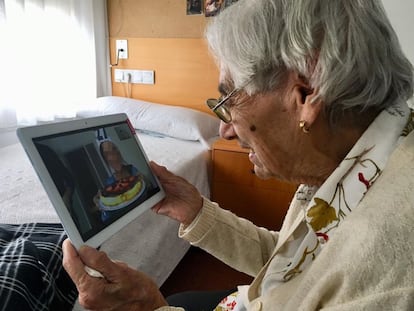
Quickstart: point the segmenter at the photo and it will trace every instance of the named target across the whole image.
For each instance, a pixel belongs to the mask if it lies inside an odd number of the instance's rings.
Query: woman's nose
[[[231,122],[230,123],[226,123],[222,121],[221,120],[219,131],[221,137],[228,140],[236,139],[237,137],[237,135]]]

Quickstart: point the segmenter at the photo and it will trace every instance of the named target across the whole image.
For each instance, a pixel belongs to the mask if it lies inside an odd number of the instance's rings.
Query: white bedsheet
[[[147,211],[134,221],[103,244],[101,248],[113,259],[121,260],[149,274],[161,286],[190,246],[188,243],[178,238],[177,234],[178,224],[167,217],[157,215],[151,211]],[[58,218],[20,143],[0,148],[0,223],[51,222],[59,222]],[[185,141],[167,137],[157,137],[145,134],[139,133],[140,139],[149,159],[165,166],[173,172],[185,178],[194,184],[204,196],[209,197],[209,181],[208,177],[209,157],[209,151],[207,147],[199,142]]]

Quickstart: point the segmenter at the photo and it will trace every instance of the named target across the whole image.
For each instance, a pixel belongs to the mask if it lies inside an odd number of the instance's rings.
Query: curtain
[[[98,96],[110,95],[110,81],[106,5],[106,0],[0,0],[0,56],[2,67],[0,74],[0,128],[6,128],[63,118],[73,117],[79,106],[91,102]]]

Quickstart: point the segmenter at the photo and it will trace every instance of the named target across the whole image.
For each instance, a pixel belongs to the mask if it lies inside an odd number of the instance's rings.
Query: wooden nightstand
[[[297,186],[272,179],[270,180],[262,180],[255,176],[253,169],[253,164],[249,161],[248,156],[249,150],[241,148],[236,141],[229,141],[220,139],[213,145],[212,158],[213,162],[212,189],[212,200],[220,204],[221,207],[230,210],[239,216],[249,219],[257,225],[265,227],[269,229],[276,230],[280,228],[289,205]]]

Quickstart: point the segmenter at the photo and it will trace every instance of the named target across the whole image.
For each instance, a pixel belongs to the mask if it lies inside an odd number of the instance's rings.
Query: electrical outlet
[[[119,59],[127,59],[128,57],[128,45],[127,40],[116,40],[116,53],[119,53],[118,56]]]
[[[141,84],[154,84],[154,71],[152,70],[139,70],[119,69],[115,69],[114,76],[115,83],[116,82],[126,83]]]
[[[127,83],[133,83],[133,79],[134,71],[132,70],[123,70],[123,77],[122,82]]]

